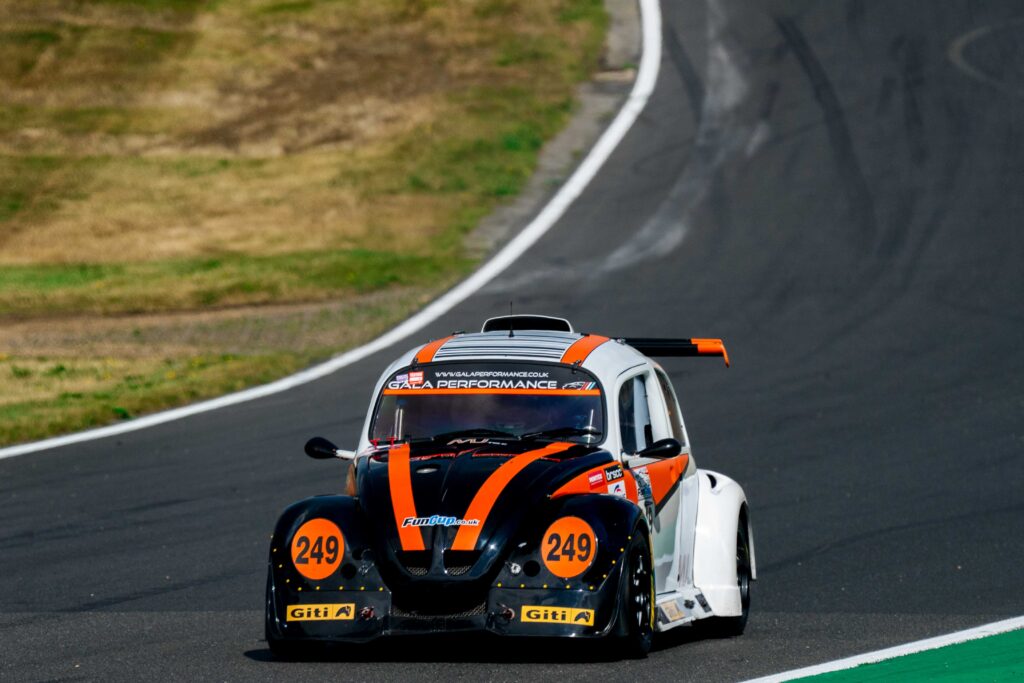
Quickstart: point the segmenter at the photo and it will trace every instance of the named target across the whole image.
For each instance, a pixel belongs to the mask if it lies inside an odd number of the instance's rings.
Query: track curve
[[[423,332],[423,338],[474,327],[514,298],[518,309],[567,316],[581,329],[613,334],[722,336],[729,345],[733,368],[681,359],[665,365],[678,384],[698,462],[742,481],[751,500],[760,572],[748,634],[733,640],[698,640],[682,628],[642,662],[605,661],[594,650],[555,650],[514,643],[469,648],[459,641],[419,641],[376,651],[364,661],[283,664],[271,661],[260,636],[265,544],[278,511],[296,498],[337,489],[341,469],[303,458],[300,445],[313,433],[352,445],[376,375],[397,350],[389,350],[315,383],[267,398],[138,432],[0,462],[0,539],[4,589],[0,596],[0,673],[12,679],[103,678],[339,678],[394,680],[423,677],[507,680],[621,678],[734,680],[791,668],[1024,613],[1024,593],[1011,567],[1024,565],[1024,432],[1024,308],[1024,236],[1016,225],[1024,210],[1024,120],[1019,96],[964,73],[948,56],[954,41],[979,27],[993,27],[960,48],[972,64],[1001,65],[1000,83],[1020,73],[1021,55],[1005,37],[1022,25],[1014,3],[751,2],[681,0],[664,4],[663,68],[648,106],[609,162],[557,225],[507,273]]]

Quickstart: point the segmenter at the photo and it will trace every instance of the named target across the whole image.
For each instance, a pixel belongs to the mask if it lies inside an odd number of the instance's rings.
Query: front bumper
[[[618,604],[616,582],[608,581],[602,589],[585,587],[513,588],[491,588],[486,601],[462,611],[445,614],[423,614],[404,610],[394,605],[389,590],[362,590],[320,591],[303,595],[275,596],[272,586],[268,592],[267,633],[278,640],[365,642],[384,636],[469,632],[484,632],[509,636],[595,638],[604,636],[613,628]]]

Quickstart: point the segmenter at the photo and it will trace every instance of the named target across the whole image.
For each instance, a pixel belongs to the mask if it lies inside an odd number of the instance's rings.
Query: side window
[[[668,377],[662,370],[658,369],[656,375],[664,397],[673,438],[677,439],[685,448],[686,444],[686,435],[683,427],[681,413],[676,394],[672,385]]]
[[[641,375],[626,381],[619,390],[618,405],[622,450],[627,453],[635,453],[646,447],[652,441],[652,428],[647,396],[645,378]]]
[[[635,412],[634,405],[634,379],[630,379],[622,385],[619,392],[618,403],[621,443],[623,452],[634,453],[638,450],[636,446]]]

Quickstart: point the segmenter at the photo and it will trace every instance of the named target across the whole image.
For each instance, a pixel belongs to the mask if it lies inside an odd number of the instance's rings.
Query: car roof
[[[597,335],[545,330],[516,330],[511,334],[507,331],[472,333],[460,333],[410,349],[391,365],[386,374],[412,364],[430,362],[492,360],[575,364],[598,375],[617,374],[623,370],[650,361],[644,355],[621,341]]]
[[[370,407],[360,434],[359,451],[368,446],[368,431],[375,405],[387,379],[403,368],[431,363],[476,361],[485,363],[489,361],[522,362],[571,364],[591,372],[607,391],[612,390],[621,374],[642,366],[657,368],[658,364],[621,340],[595,335],[553,330],[515,330],[510,334],[508,330],[497,330],[489,332],[458,333],[415,346],[399,357],[380,375],[371,397]]]

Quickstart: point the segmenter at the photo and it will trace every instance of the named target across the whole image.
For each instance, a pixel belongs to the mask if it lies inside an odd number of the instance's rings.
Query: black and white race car
[[[507,316],[488,320],[480,333],[456,334],[413,349],[394,362],[379,378],[356,451],[344,451],[322,438],[311,439],[305,449],[312,458],[342,458],[349,464],[343,493],[305,499],[287,508],[278,520],[271,544],[266,602],[266,639],[275,655],[290,656],[312,641],[363,642],[394,634],[477,631],[509,636],[542,636],[611,639],[625,655],[644,656],[655,633],[706,619],[719,633],[742,634],[748,617],[755,560],[749,510],[742,487],[726,476],[696,467],[677,397],[667,375],[651,356],[720,356],[729,361],[720,339],[617,339],[574,332],[568,321],[541,316]]]

